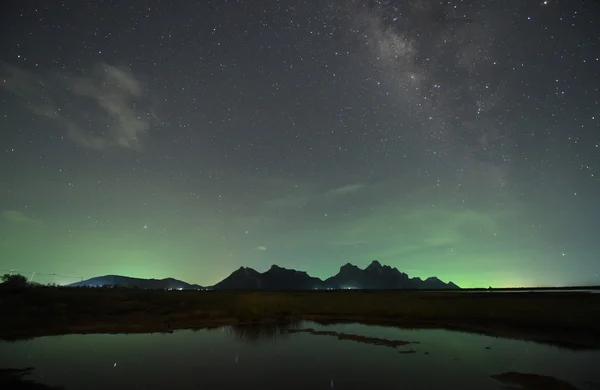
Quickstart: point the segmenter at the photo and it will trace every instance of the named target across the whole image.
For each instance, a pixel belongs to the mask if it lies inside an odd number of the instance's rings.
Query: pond
[[[534,389],[600,389],[600,372],[597,365],[600,360],[600,351],[576,351],[530,342],[443,330],[398,328],[352,324],[320,325],[308,321],[290,327],[227,327],[194,331],[185,330],[164,334],[72,335],[43,337],[25,341],[0,342],[0,368],[33,368],[24,378],[47,385],[68,389],[132,390],[137,389],[304,389],[502,389],[511,388]]]

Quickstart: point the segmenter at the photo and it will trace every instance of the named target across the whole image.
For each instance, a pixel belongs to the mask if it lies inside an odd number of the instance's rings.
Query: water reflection
[[[600,381],[600,374],[592,363],[600,360],[600,351],[571,351],[534,343],[433,329],[412,329],[354,324],[320,325],[313,322],[263,325],[242,325],[194,331],[177,331],[167,334],[98,334],[54,336],[9,343],[0,342],[0,367],[36,367],[36,370],[11,370],[14,377],[58,387],[23,387],[22,382],[6,382],[6,376],[0,380],[0,389],[67,389],[103,390],[160,389],[238,389],[251,387],[263,390],[330,389],[332,383],[335,390],[366,389],[389,390],[401,388],[418,390],[453,389],[469,390],[519,388],[525,389],[590,390]]]
[[[317,336],[325,336],[334,337],[340,340],[352,341],[354,342],[387,347],[396,348],[410,344],[419,344],[419,342],[412,341],[396,340],[371,337],[355,334],[345,333],[327,330],[316,330],[312,328],[304,328],[302,329],[287,330],[288,333],[306,333]],[[405,350],[400,353],[414,353],[414,350]]]
[[[514,372],[507,372],[501,374],[491,375],[491,377],[507,385],[518,386],[523,390],[579,390],[568,382],[549,376],[524,373]]]
[[[257,343],[272,342],[288,338],[290,336],[290,332],[295,330],[300,326],[301,322],[281,322],[279,323],[257,324],[234,325],[226,327],[229,331],[238,340],[251,343]]]
[[[433,323],[423,323],[414,325],[408,324],[398,324],[390,323],[385,327],[399,329],[416,331],[437,330],[446,330],[452,333],[459,333],[473,335],[475,334],[497,339],[508,339],[532,342],[575,351],[595,351],[600,350],[600,339],[597,334],[592,334],[585,332],[557,334],[556,332],[540,330],[540,329],[519,330],[503,327],[491,328],[490,326],[482,327],[464,327],[459,325],[455,326],[447,324],[442,325]],[[355,322],[348,320],[313,320],[312,322],[321,326],[342,326],[345,324],[354,324]],[[381,326],[364,324],[368,327],[380,328]]]
[[[65,388],[46,385],[27,378],[27,376],[31,375],[34,369],[33,366],[21,369],[0,369],[0,388],[4,389],[19,390],[62,390]]]

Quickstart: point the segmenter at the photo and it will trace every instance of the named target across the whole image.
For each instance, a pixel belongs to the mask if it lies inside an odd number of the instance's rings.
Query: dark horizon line
[[[81,282],[92,279],[110,276],[123,277],[146,280],[164,280],[171,279],[178,280],[187,284],[199,286],[205,288],[213,287],[220,283],[239,270],[246,269],[252,270],[262,275],[270,271],[271,269],[276,268],[307,274],[309,277],[317,279],[324,282],[338,274],[329,276],[325,278],[317,277],[310,274],[304,270],[299,270],[295,268],[287,268],[274,263],[265,271],[258,271],[257,269],[243,265],[237,268],[223,279],[215,284],[211,285],[201,285],[197,283],[191,283],[187,281],[174,278],[175,277],[167,277],[158,279],[154,278],[144,278],[129,276],[114,274],[107,274],[100,276],[95,276],[88,278],[82,278]],[[366,271],[370,266],[376,263],[381,267],[387,267],[395,270],[408,276],[412,279],[418,279],[425,281],[430,278],[434,278],[439,280],[446,284],[452,284],[460,288],[458,285],[451,280],[445,281],[436,276],[423,277],[415,276],[411,277],[405,272],[394,266],[383,264],[378,260],[373,259],[368,265],[363,268],[357,265],[347,262],[340,266],[338,273],[345,267],[349,265],[357,268],[362,271]],[[70,284],[81,283],[79,282],[75,282]]]
[[[337,292],[341,291],[350,292],[396,292],[400,291],[407,292],[437,292],[480,291],[498,291],[549,290],[600,290],[600,285],[583,285],[561,286],[547,286],[525,287],[478,287],[451,289],[434,289],[402,288],[373,289],[363,288],[328,288],[296,289],[263,289],[259,288],[249,289],[242,289],[214,288],[214,285],[210,286],[203,286],[195,284],[189,284],[192,286],[197,286],[197,288],[185,288],[181,291],[196,291],[233,292],[328,292]],[[81,288],[103,288],[99,286],[76,286],[68,285],[59,285],[56,287]],[[135,288],[133,287],[115,285],[114,288]],[[153,279],[156,280],[174,279],[172,278],[165,278],[163,279]],[[165,290],[159,288],[153,290]],[[138,279],[151,280],[149,279],[138,278]],[[121,275],[111,275],[115,277]],[[41,286],[50,286],[41,284]]]
[[[533,287],[529,286],[513,287],[471,287],[467,288],[459,287],[460,290],[469,291],[510,290],[544,290],[548,289],[555,290],[593,289],[600,289],[600,285],[572,285],[570,286],[539,286]],[[430,289],[408,288],[385,289],[351,288],[316,288],[312,289],[299,290],[297,289],[287,290],[284,289],[280,291],[313,291],[317,290],[322,291],[372,291],[395,291],[399,290],[406,291],[450,291],[447,289]],[[215,285],[207,286],[203,286],[196,284],[190,284],[198,286],[202,289],[208,290],[212,290]],[[242,291],[264,291],[269,289],[246,289]],[[219,288],[220,291],[239,291],[239,289],[229,289]],[[278,290],[269,290],[273,292]],[[165,280],[163,279],[154,279],[157,280]],[[449,290],[453,292],[457,290]]]
[[[600,289],[600,285],[569,285],[567,286],[530,286],[508,287],[463,287],[457,286],[460,290],[467,291],[498,290],[506,291],[509,290],[541,290],[545,289],[560,290],[587,289],[595,290]],[[144,280],[155,280],[159,281],[164,280],[171,279],[180,281],[190,285],[194,285],[206,290],[213,288],[217,284],[204,286],[197,283],[191,283],[171,277],[159,278],[147,278],[114,274],[106,274],[99,276],[95,276],[88,278],[81,277],[81,282],[92,279],[113,276]],[[324,279],[312,276],[305,271],[301,271],[296,269],[282,267],[274,263],[267,271],[261,272],[253,268],[245,266],[241,266],[234,271],[245,268],[253,270],[261,274],[265,273],[274,266],[284,269],[298,272],[307,273],[310,277],[318,279],[324,282],[331,277]],[[363,269],[351,263],[346,263],[343,265],[351,265],[365,271],[373,262],[377,261],[382,267],[385,266],[396,269],[398,268],[383,264],[377,260],[373,260],[370,264]],[[399,289],[357,289],[353,288],[349,290],[360,291],[365,290],[390,291],[394,291]],[[437,291],[437,289],[403,289],[400,290],[409,291],[413,290],[418,291]],[[63,287],[71,287],[72,284],[81,283],[79,282],[57,285]],[[59,275],[55,274],[34,273],[38,275]],[[51,285],[55,283],[46,283],[42,285]],[[15,274],[24,275],[17,271]],[[435,275],[430,278],[439,278]],[[409,276],[405,272],[398,270],[403,273]],[[445,284],[454,283],[449,281]],[[43,284],[34,282],[32,284]],[[419,277],[412,277],[426,280]],[[339,290],[347,290],[349,289],[336,289]],[[328,290],[326,288],[318,290]],[[303,290],[293,290],[296,291],[305,291]],[[314,290],[305,290],[309,292]],[[263,291],[259,289],[258,291]]]

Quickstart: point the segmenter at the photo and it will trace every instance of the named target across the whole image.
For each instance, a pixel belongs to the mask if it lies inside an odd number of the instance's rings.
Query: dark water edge
[[[554,377],[527,373],[513,372],[507,372],[498,374],[490,375],[490,377],[506,385],[515,386],[523,390],[581,390],[568,382]],[[27,378],[25,377],[32,374],[34,368],[29,367],[22,369],[0,369],[0,385],[2,389],[19,390],[65,390],[65,388],[60,386],[50,386]],[[600,388],[595,382],[587,382],[592,388]],[[400,351],[400,353],[416,353],[412,350],[410,351]]]
[[[345,318],[328,319],[317,316],[311,316],[306,319],[324,325],[333,324],[355,323],[367,325],[380,325],[408,329],[438,329],[471,334],[485,335],[490,337],[528,341],[570,350],[600,350],[600,334],[583,330],[564,329],[557,327],[516,326],[490,322],[476,322],[466,323],[458,321],[454,322],[416,321],[397,321],[370,319],[360,319],[349,316]]]
[[[0,292],[3,319],[0,323],[0,339],[15,339],[55,334],[160,332],[237,323],[311,319],[334,320],[347,320],[366,323],[388,323],[402,326],[433,327],[472,331],[522,333],[534,338],[564,341],[576,345],[600,344],[591,336],[600,334],[600,323],[594,319],[600,317],[600,294],[536,292],[509,293],[410,291],[300,291],[292,292],[172,291],[154,290],[55,288],[38,287],[11,292]]]
[[[249,321],[243,321],[233,318],[226,318],[208,321],[201,321],[190,324],[182,322],[140,324],[136,323],[104,323],[90,324],[83,326],[60,326],[46,327],[42,326],[34,329],[15,329],[8,334],[4,333],[0,337],[0,341],[15,341],[32,339],[38,337],[77,334],[134,334],[157,333],[171,333],[178,330],[198,330],[219,328],[224,326],[239,327],[252,327],[256,326],[265,329],[299,323],[303,321],[312,321],[321,325],[330,325],[351,323],[367,325],[384,326],[406,329],[442,329],[459,332],[484,335],[492,337],[529,341],[571,350],[600,350],[600,334],[596,333],[551,327],[513,326],[495,323],[478,323],[474,321],[467,323],[456,322],[450,323],[443,323],[432,321],[414,321],[371,318],[363,318],[359,316],[318,316],[313,315],[300,318],[278,318]]]
[[[32,367],[21,368],[23,369],[10,368],[0,369],[0,389],[21,390],[63,390],[63,387],[51,386],[27,378],[33,374],[34,368]]]
[[[212,345],[235,353],[235,365],[231,366],[217,356],[211,358],[218,366],[229,367],[233,376],[238,360],[237,354],[248,356],[249,351],[262,350],[273,356],[267,359],[270,363],[263,364],[265,353],[257,355],[254,371],[259,367],[267,372],[280,372],[277,368],[270,365],[273,359],[293,362],[302,351],[297,349],[309,344],[309,348],[317,353],[314,358],[318,359],[321,354],[322,362],[308,368],[304,375],[319,375],[320,366],[326,366],[333,370],[337,365],[350,376],[354,375],[351,361],[357,357],[351,351],[365,356],[372,355],[372,361],[389,366],[395,355],[400,358],[398,367],[406,367],[403,375],[413,372],[410,366],[410,362],[431,375],[449,375],[445,366],[451,363],[463,365],[457,376],[472,375],[475,381],[483,381],[482,375],[489,378],[490,387],[455,387],[450,384],[448,388],[459,388],[463,389],[482,388],[498,389],[505,388],[519,388],[525,390],[577,390],[594,389],[599,378],[592,376],[582,378],[576,383],[570,381],[572,377],[561,375],[559,369],[554,376],[552,366],[546,367],[544,372],[529,364],[513,366],[509,365],[511,355],[522,360],[523,349],[530,345],[531,362],[547,359],[547,351],[552,351],[555,356],[543,364],[567,364],[571,356],[582,353],[530,343],[505,339],[431,329],[403,329],[396,327],[368,326],[354,323],[320,324],[313,322],[294,322],[278,323],[274,322],[267,324],[241,324],[175,332],[165,335],[100,335],[44,337],[28,341],[0,344],[0,351],[7,351],[6,346],[29,345],[24,353],[47,355],[46,360],[70,351],[75,352],[91,370],[131,370],[132,362],[111,353],[107,357],[115,360],[114,365],[110,359],[108,368],[97,368],[97,356],[92,345],[108,344],[110,349],[131,350],[143,340],[148,351],[142,354],[164,354],[175,358],[172,364],[180,364],[186,367],[184,376],[194,375],[198,370],[190,359],[190,350],[181,355],[172,353],[182,348],[196,350],[197,359],[204,360],[200,351],[207,352],[200,340],[213,340]],[[37,370],[30,367],[22,368],[0,369],[0,389],[60,389],[60,376],[47,379],[53,386],[44,385],[44,374],[36,374]],[[374,384],[382,380],[380,367],[363,366],[360,370],[364,382],[353,387],[353,382],[344,381],[339,376],[329,384],[317,387],[332,389],[353,389],[364,388],[372,378]],[[487,374],[471,364],[482,361],[499,352],[501,360],[489,366]],[[276,374],[259,387],[265,389],[278,388],[285,384]],[[419,374],[415,373],[411,379],[403,376],[403,380],[413,381],[413,386],[399,386],[403,388],[423,389],[428,387],[420,384]],[[455,356],[445,356],[440,350],[444,343],[456,344]],[[142,357],[141,363],[144,371],[152,374],[154,364]],[[344,351],[338,356],[339,361],[327,357],[328,351],[340,348]],[[239,388],[226,381],[224,387],[213,385],[208,388]],[[82,347],[63,350],[61,345],[76,345],[82,343]],[[80,375],[77,367],[65,375]],[[181,375],[182,371],[175,365],[173,375]],[[33,357],[32,365],[40,364],[39,356]],[[157,368],[167,375],[171,375],[169,368]],[[376,357],[386,352],[386,361],[381,361]],[[255,379],[250,378],[245,386],[252,387]],[[78,389],[71,381],[67,389]],[[596,353],[582,352],[588,356],[600,356]],[[425,363],[429,359],[438,359],[437,363]],[[244,352],[244,346],[256,346]],[[138,388],[150,389],[155,388],[150,385]],[[52,344],[60,350],[48,349]],[[183,388],[190,388],[189,383],[185,382]],[[116,388],[128,388],[125,383]],[[253,358],[246,357],[245,364]],[[50,368],[45,366],[46,375]],[[64,366],[69,367],[69,363],[65,361]],[[429,376],[421,378],[426,382]],[[70,357],[69,362],[78,357]],[[295,370],[300,370],[301,366],[296,366]],[[430,388],[443,388],[436,385]],[[466,374],[473,368],[472,374]],[[182,343],[182,338],[189,341]],[[0,359],[5,366],[6,361]],[[178,388],[174,382],[173,388]]]

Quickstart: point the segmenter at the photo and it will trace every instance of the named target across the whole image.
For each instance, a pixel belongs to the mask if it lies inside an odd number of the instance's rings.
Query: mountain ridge
[[[71,287],[91,287],[114,286],[148,289],[195,289],[202,288],[202,286],[196,284],[192,284],[173,278],[153,279],[155,278],[147,279],[118,275],[114,275],[107,275],[95,277],[67,285]]]
[[[266,271],[261,273],[251,268],[242,266],[221,281],[212,286],[203,287],[197,284],[192,284],[172,278],[156,279],[146,279],[115,275],[108,275],[96,277],[68,285],[74,287],[84,286],[97,287],[108,285],[147,289],[200,289],[223,290],[304,290],[327,289],[365,289],[369,290],[400,289],[461,289],[457,285],[450,281],[446,283],[434,276],[429,277],[424,280],[418,277],[410,278],[407,274],[400,271],[395,267],[384,265],[374,259],[368,266],[362,269],[355,265],[347,263],[340,267],[338,273],[324,280],[311,276],[305,271],[285,268],[274,264]]]

